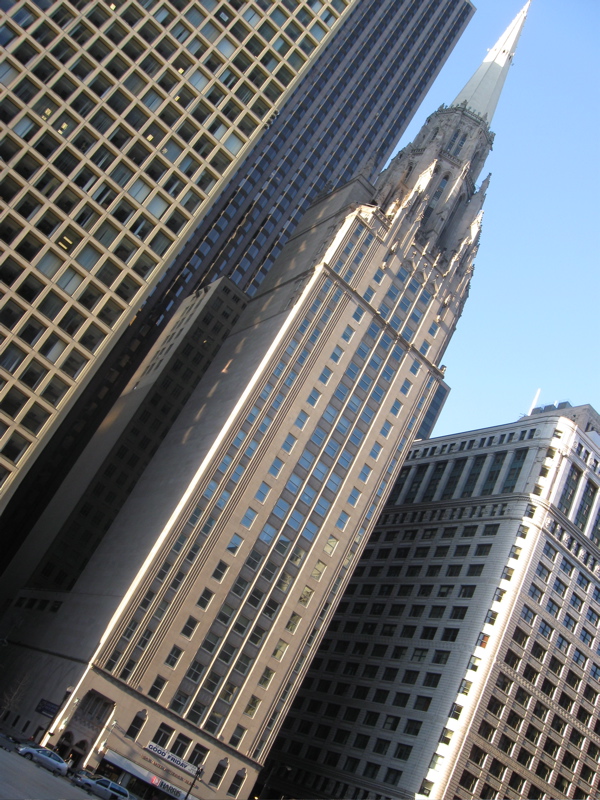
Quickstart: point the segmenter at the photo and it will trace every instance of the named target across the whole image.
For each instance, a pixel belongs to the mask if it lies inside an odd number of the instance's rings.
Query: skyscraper
[[[600,620],[600,418],[592,407],[563,404],[536,409],[516,422],[419,442],[410,453],[393,495],[377,525],[273,751],[268,796],[368,798],[377,796],[436,798],[585,798],[597,796],[600,749],[598,627]]]
[[[205,3],[98,4],[93,2],[14,4],[3,13],[2,114],[9,131],[0,144],[6,165],[0,191],[12,208],[4,211],[0,232],[8,252],[0,268],[7,289],[0,312],[5,348],[0,356],[4,385],[1,399],[0,488],[4,508],[33,464],[34,470],[2,522],[6,531],[23,531],[32,508],[24,499],[35,489],[40,502],[51,493],[61,465],[99,423],[168,316],[188,292],[217,271],[246,286],[258,276],[247,266],[249,258],[264,277],[285,230],[288,234],[328,179],[354,174],[370,158],[382,165],[473,10],[468,0],[411,3],[329,0]],[[199,219],[204,223],[190,240]]]
[[[19,595],[3,622],[8,675],[30,676],[17,713],[35,729],[41,722],[36,710],[41,690],[59,699],[73,686],[49,733],[51,743],[133,786],[148,777],[147,760],[154,754],[152,777],[167,781],[174,793],[184,794],[197,764],[206,767],[200,796],[249,791],[398,469],[444,376],[438,365],[462,311],[479,242],[481,213],[487,181],[478,192],[475,185],[492,140],[485,119],[462,103],[437,112],[373,185],[361,175],[313,204],[241,317],[108,530],[74,567],[66,584],[51,582],[62,566],[60,559],[49,559]],[[168,331],[142,372],[148,376],[168,350],[174,331]],[[497,74],[491,90],[504,81],[507,66]],[[520,29],[518,25],[506,46],[514,47]]]

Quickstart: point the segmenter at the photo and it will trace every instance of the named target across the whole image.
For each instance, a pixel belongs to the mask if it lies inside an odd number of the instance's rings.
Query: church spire
[[[493,116],[525,22],[531,1],[529,0],[521,11],[520,11],[496,44],[489,52],[481,65],[451,105],[453,107],[464,105],[472,112],[485,119],[489,126]]]

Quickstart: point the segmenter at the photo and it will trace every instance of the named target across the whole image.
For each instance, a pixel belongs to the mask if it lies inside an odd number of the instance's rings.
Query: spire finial
[[[486,120],[490,124],[493,116],[527,16],[531,2],[528,0],[496,44],[488,53],[481,65],[451,105],[455,107],[465,103],[467,108]]]

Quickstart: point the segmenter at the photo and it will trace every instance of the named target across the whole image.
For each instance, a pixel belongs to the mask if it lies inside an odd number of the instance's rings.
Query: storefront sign
[[[41,699],[36,707],[35,711],[47,717],[52,718],[56,715],[60,708],[60,705],[56,704],[44,699]]]
[[[109,749],[104,756],[106,760],[125,771],[149,784],[158,788],[177,800],[184,800],[186,793],[175,786],[171,784],[135,763]],[[190,800],[194,800],[193,796],[190,796]]]
[[[183,796],[183,794],[180,790],[158,777],[154,776],[151,781],[152,784],[166,793],[175,798],[179,798]]]
[[[147,745],[145,749],[192,775],[196,775],[196,767],[190,763],[180,758],[174,754],[165,750],[152,742]]]

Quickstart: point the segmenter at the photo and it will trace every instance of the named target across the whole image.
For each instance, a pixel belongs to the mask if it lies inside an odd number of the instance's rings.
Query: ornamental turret
[[[488,54],[481,65],[450,106],[443,105],[430,116],[412,143],[399,152],[377,181],[376,202],[388,216],[397,214],[400,209],[408,209],[410,218],[419,223],[414,240],[428,252],[449,261],[461,248],[466,234],[471,229],[474,243],[480,230],[482,208],[489,182],[489,175],[478,189],[476,185],[494,141],[490,126],[529,8],[528,2]]]

